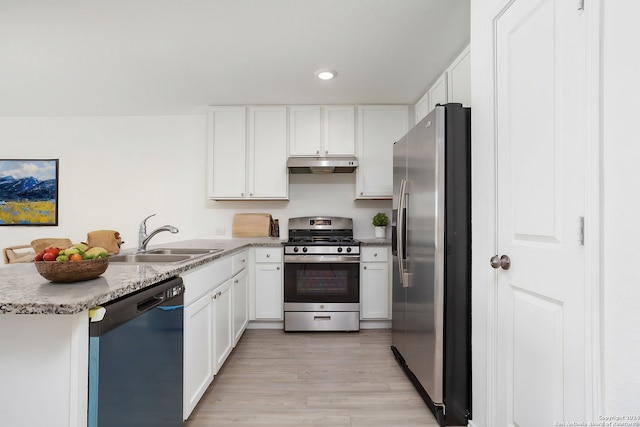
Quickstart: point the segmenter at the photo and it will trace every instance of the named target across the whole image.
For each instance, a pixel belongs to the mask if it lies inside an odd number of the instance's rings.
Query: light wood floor
[[[437,426],[436,421],[394,358],[390,348],[391,339],[389,330],[365,330],[355,333],[285,333],[280,330],[247,330],[184,427],[265,426],[353,426]]]

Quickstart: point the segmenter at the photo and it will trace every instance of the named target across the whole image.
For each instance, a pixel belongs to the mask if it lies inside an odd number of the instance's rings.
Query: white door
[[[585,119],[586,67],[586,30],[585,13],[578,8],[578,1],[558,0],[519,0],[505,3],[505,7],[495,18],[496,62],[495,95],[497,160],[496,181],[497,214],[496,223],[497,255],[507,255],[511,262],[510,269],[497,268],[497,414],[498,426],[537,427],[559,425],[554,423],[586,420],[584,248],[579,239],[579,220],[584,214],[586,123]]]

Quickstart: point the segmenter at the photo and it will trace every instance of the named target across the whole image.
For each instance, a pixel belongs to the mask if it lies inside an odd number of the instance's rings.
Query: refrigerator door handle
[[[407,288],[409,286],[408,277],[405,277],[404,264],[404,260],[405,256],[404,251],[405,246],[404,237],[406,236],[405,229],[405,218],[404,211],[405,207],[406,187],[407,181],[402,178],[400,185],[400,191],[397,210],[397,253],[400,281],[403,288]]]

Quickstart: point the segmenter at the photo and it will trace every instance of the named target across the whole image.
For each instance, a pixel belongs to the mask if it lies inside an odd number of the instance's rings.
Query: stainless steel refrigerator
[[[441,425],[466,425],[471,416],[471,359],[470,266],[471,258],[470,109],[458,104],[446,104],[438,106],[394,145],[393,176],[392,252],[393,258],[392,349],[397,359]]]

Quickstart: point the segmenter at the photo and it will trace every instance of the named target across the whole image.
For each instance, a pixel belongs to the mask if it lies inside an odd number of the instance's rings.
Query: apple
[[[56,247],[51,246],[46,248],[45,249],[45,254],[48,253],[50,253],[54,255],[53,259],[54,258],[55,259],[59,254],[60,249]]]
[[[43,257],[45,253],[44,249],[35,255],[34,260],[37,261],[43,261]]]
[[[53,253],[55,252],[45,252],[43,256],[43,260],[46,261],[56,261],[57,256],[58,255]]]

